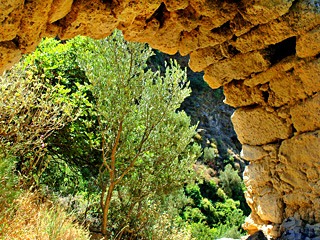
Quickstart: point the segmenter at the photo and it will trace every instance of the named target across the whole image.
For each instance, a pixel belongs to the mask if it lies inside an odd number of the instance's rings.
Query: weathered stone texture
[[[2,72],[9,67],[14,65],[21,57],[22,55],[21,50],[11,41],[7,41],[9,42],[0,42],[0,72]]]
[[[269,22],[274,19],[278,18],[278,17],[287,13],[292,4],[293,0],[278,0],[274,1],[256,0],[251,0],[253,1],[248,1],[245,3],[246,7],[242,14],[243,14],[245,19],[255,25],[268,23]]]
[[[0,41],[9,41],[15,38],[20,26],[21,19],[24,6],[24,0],[10,0],[6,1],[1,1],[0,8]]]
[[[215,64],[213,64],[206,68],[204,78],[207,83],[213,88],[217,88],[223,85],[228,83],[234,79],[240,80],[245,79],[253,73],[261,72],[267,70],[270,63],[261,53],[257,52],[251,52],[247,54],[239,54],[230,59],[222,60]]]
[[[254,108],[241,108],[236,110],[231,118],[236,132],[239,140],[242,144],[255,145],[260,145],[274,142],[279,140],[289,138],[292,134],[292,129],[290,124],[283,119],[278,116],[275,112],[271,112],[262,107],[258,107]]]
[[[50,12],[49,13],[48,21],[50,24],[56,21],[61,19],[67,15],[71,10],[73,0],[53,0]]]
[[[298,131],[298,133],[302,132],[313,131],[317,129],[320,129],[320,94],[318,93],[313,97],[306,100],[292,107],[291,106],[290,113],[291,115],[294,128]],[[319,147],[320,149],[320,144]]]
[[[254,87],[249,87],[245,85],[243,81],[234,81],[224,85],[224,93],[226,98],[224,101],[225,103],[234,107],[241,107],[259,104],[263,105],[265,103],[265,99],[264,94],[265,90],[264,86]]]
[[[119,24],[119,20],[114,17],[112,13],[111,6],[103,3],[103,2],[98,0],[94,0],[90,1],[83,0],[81,1],[77,1],[74,3],[71,11],[61,22],[63,25],[60,35],[62,39],[66,39],[71,38],[80,34],[83,34],[93,38],[102,38],[110,35],[117,26]]]
[[[204,71],[206,80],[213,89],[224,85],[226,103],[238,108],[232,118],[239,139],[243,144],[242,156],[251,162],[243,176],[247,187],[246,197],[253,213],[248,217],[244,226],[250,234],[259,229],[272,236],[279,236],[279,225],[285,218],[298,214],[305,221],[320,221],[319,141],[320,115],[319,111],[320,71],[320,36],[319,32],[320,20],[320,6],[318,1],[310,0],[155,0],[120,0],[116,1],[98,0],[9,0],[0,2],[0,73],[10,67],[24,54],[32,52],[43,36],[59,37],[66,40],[79,34],[99,38],[107,36],[116,28],[122,30],[125,38],[130,41],[147,42],[153,47],[170,54],[180,51],[182,55],[190,54],[190,67],[195,71]]]
[[[296,52],[297,50],[297,56],[302,58],[311,57],[316,55],[320,53],[319,45],[320,39],[320,29],[318,28],[315,29],[299,37],[297,41]]]
[[[287,183],[288,185],[292,186],[284,196],[283,200],[287,207],[285,214],[287,218],[296,212],[300,215],[302,219],[311,222],[320,222],[320,211],[317,207],[319,204],[319,190],[320,166],[320,131],[314,131],[316,132],[304,133],[296,136],[290,139],[283,141],[279,150],[279,159],[282,164],[283,162],[283,167],[279,173],[279,176],[283,183]]]

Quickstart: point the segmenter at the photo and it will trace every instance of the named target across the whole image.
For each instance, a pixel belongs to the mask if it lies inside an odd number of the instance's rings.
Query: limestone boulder
[[[298,56],[302,58],[311,57],[316,55],[320,53],[320,48],[319,44],[320,40],[320,29],[318,28],[316,28],[311,31],[301,36],[297,39],[296,49],[297,55]]]
[[[7,69],[8,66],[12,66],[21,58],[22,54],[21,50],[16,46],[16,44],[11,41],[7,41],[9,42],[1,42],[0,45],[0,72],[2,72]]]
[[[67,15],[71,10],[73,0],[53,0],[49,14],[48,21],[50,24],[56,21],[61,19]]]
[[[21,21],[23,14],[24,4],[24,0],[8,0],[6,1],[1,1],[0,8],[0,41],[9,41],[15,38],[19,29]]]
[[[282,181],[282,186],[285,183],[295,187],[284,195],[284,202],[287,206],[286,213],[287,217],[297,212],[301,215],[302,219],[307,221],[318,222],[320,221],[320,213],[316,206],[319,206],[315,202],[320,194],[317,184],[319,184],[320,172],[320,130],[317,131],[300,134],[282,142],[279,151],[279,158],[280,162],[284,163],[284,167],[278,173]]]
[[[319,93],[314,96],[305,100],[302,102],[294,106],[290,109],[290,112],[294,128],[298,131],[298,133],[302,132],[313,131],[317,129],[320,129],[320,95]]]
[[[46,31],[46,27],[52,3],[53,0],[45,0],[41,1],[31,0],[30,1],[26,1],[24,6],[23,13],[18,33],[17,34],[17,41],[20,48],[24,54],[31,53],[36,47],[40,41],[42,37]]]
[[[253,105],[258,104],[263,105],[265,102],[265,98],[264,96],[265,92],[263,88],[264,87],[249,87],[245,85],[243,81],[233,81],[223,86],[225,87],[224,88],[224,92],[225,96],[224,104],[225,103],[234,107],[241,107]]]
[[[212,64],[204,70],[205,72],[204,78],[207,83],[213,88],[217,88],[232,81],[232,80],[236,79],[238,80],[245,79],[251,75],[249,74],[266,71],[270,65],[270,63],[266,57],[262,53],[258,52],[252,52],[247,54],[239,54],[230,59],[223,60],[216,64]]]
[[[242,144],[255,145],[260,145],[274,142],[283,139],[285,139],[292,135],[292,128],[290,124],[284,119],[280,118],[275,112],[271,112],[262,107],[257,107],[253,108],[241,108],[236,110],[231,118],[232,121],[239,140]]]
[[[115,18],[112,12],[111,4],[106,4],[99,0],[95,0],[89,1],[82,0],[74,2],[71,12],[64,18],[60,22],[62,29],[60,35],[60,39],[66,39],[74,37],[81,34],[90,37],[98,39],[105,37],[111,34],[114,29],[118,26],[119,20]]]
[[[270,1],[260,0],[256,0],[254,1],[246,1],[246,5],[245,10],[241,13],[243,14],[245,19],[250,22],[256,25],[260,24],[264,24],[274,19],[278,18],[278,17],[287,13],[289,9],[292,5],[293,0],[282,0]]]

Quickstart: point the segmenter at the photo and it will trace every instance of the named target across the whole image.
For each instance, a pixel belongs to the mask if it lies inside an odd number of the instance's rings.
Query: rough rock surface
[[[281,225],[280,228],[283,233],[281,237],[281,239],[286,240],[319,240],[320,238],[320,224],[311,225],[309,224],[305,224],[299,219],[300,218],[296,219],[294,217],[290,217],[286,219],[285,219]]]
[[[122,29],[126,40],[148,42],[152,47],[173,55],[178,50],[183,54],[191,54],[190,67],[196,71],[204,71],[206,81],[215,89],[224,84],[226,95],[226,103],[238,108],[233,117],[234,125],[240,140],[243,144],[243,157],[252,161],[245,173],[246,184],[248,189],[246,196],[253,212],[244,226],[251,234],[260,229],[274,237],[280,236],[280,224],[285,218],[295,215],[311,223],[320,222],[320,178],[319,115],[320,65],[319,59],[320,47],[319,35],[320,17],[320,3],[315,0],[139,0],[119,0],[115,1],[99,0],[26,0],[9,0],[0,2],[0,73],[18,61],[21,56],[34,50],[42,37],[58,35],[62,38],[70,38],[80,34],[96,38],[106,37],[116,28]]]

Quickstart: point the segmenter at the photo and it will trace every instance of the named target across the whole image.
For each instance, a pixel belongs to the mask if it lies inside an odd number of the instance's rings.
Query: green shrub
[[[20,191],[17,185],[18,183],[19,178],[18,177],[14,172],[16,162],[15,158],[10,156],[4,157],[4,156],[0,154],[0,206],[0,210],[5,207],[6,207],[19,195]]]
[[[201,193],[199,185],[195,184],[188,184],[185,188],[185,192],[188,197],[190,197],[193,201],[193,205],[197,207],[199,207],[201,206],[201,202],[203,198]]]
[[[199,182],[198,185],[200,189],[201,196],[210,200],[213,202],[217,201],[217,193],[218,187],[215,181],[214,180],[210,180],[210,181],[204,179],[204,180]]]
[[[209,163],[213,163],[214,165],[215,159],[215,158],[219,156],[219,154],[217,148],[209,147],[205,147],[204,149],[203,156],[204,162],[208,164]]]
[[[197,223],[206,220],[206,216],[203,214],[199,208],[194,208],[189,206],[187,207],[186,207],[183,213],[183,218],[189,222],[193,222]]]
[[[18,64],[4,74],[0,78],[0,154],[16,156],[18,170],[28,178],[24,178],[25,182],[30,180],[30,184],[34,183],[45,167],[49,159],[42,157],[46,154],[47,148],[46,140],[55,130],[63,128],[67,123],[75,119],[78,115],[78,111],[73,101],[68,99],[69,90],[58,84],[54,86],[48,85],[45,76],[38,76],[32,71],[24,69],[23,64]]]
[[[217,193],[217,195],[221,201],[225,201],[227,198],[227,196],[224,191],[220,188],[218,188]]]
[[[226,195],[231,198],[236,196],[239,195],[243,194],[242,187],[243,184],[241,179],[236,170],[234,170],[231,164],[228,164],[225,168],[225,170],[220,172],[220,177],[219,177],[222,188]]]
[[[210,240],[215,239],[215,235],[216,237],[218,232],[216,228],[210,228],[209,226],[202,222],[195,222],[191,223],[191,228],[192,238],[199,240]]]

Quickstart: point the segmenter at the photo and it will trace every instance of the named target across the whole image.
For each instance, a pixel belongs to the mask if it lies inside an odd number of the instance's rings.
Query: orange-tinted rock
[[[211,65],[204,70],[205,72],[204,79],[212,88],[216,88],[220,86],[228,83],[235,79],[239,80],[244,79],[250,76],[250,74],[264,71],[268,69],[270,63],[264,56],[264,55],[259,52],[251,52],[247,54],[239,54],[230,59],[221,60],[220,62]]]
[[[278,0],[274,1],[256,0],[248,1],[244,4],[246,4],[245,9],[242,13],[242,14],[246,20],[256,25],[260,24],[264,24],[271,21],[271,20],[275,19],[284,14],[287,13],[292,4],[293,0]]]
[[[269,84],[269,89],[270,87],[268,102],[271,106],[279,107],[285,104],[292,104],[296,101],[300,99],[304,99],[308,97],[304,90],[303,83],[300,79],[300,78],[291,73],[285,73],[285,71],[282,75],[274,76],[276,77],[272,79]]]
[[[234,33],[237,37],[242,35],[246,33],[252,29],[255,25],[244,19],[242,14],[240,13],[238,13],[230,22],[231,28],[232,28]]]
[[[26,1],[24,6],[23,15],[20,26],[20,29],[17,35],[19,46],[23,53],[30,53],[34,50],[41,39],[42,35],[46,32],[46,27],[49,13],[51,9],[52,0],[45,0],[41,1],[32,0]]]
[[[129,27],[133,22],[136,18],[140,18],[143,17],[146,19],[150,19],[159,7],[162,1],[158,0],[139,0],[135,1],[129,0],[125,0],[123,1],[113,1],[112,5],[111,5],[113,16],[114,14],[115,18],[119,20],[119,24],[118,27],[122,29],[125,29]]]
[[[268,23],[261,25],[236,39],[235,46],[238,50],[244,53],[251,51],[263,49],[269,45],[274,44],[281,42],[286,39],[295,35],[295,33],[289,24],[285,21],[280,21],[276,19]]]
[[[172,12],[183,9],[187,8],[189,4],[189,0],[165,0],[164,2],[168,11]]]
[[[311,0],[306,0],[302,1],[296,1],[290,10],[288,14],[286,14],[283,18],[283,20],[288,22],[296,33],[296,35],[302,35],[314,28],[318,26],[320,23],[320,13],[319,4],[317,1]]]
[[[231,118],[236,132],[239,140],[243,144],[256,145],[260,145],[270,143],[281,139],[285,139],[292,135],[292,129],[290,125],[283,119],[279,118],[275,112],[269,112],[261,106],[256,108],[241,108],[236,110]]]
[[[290,37],[304,34],[307,31],[312,29],[316,26],[320,24],[320,13],[319,9],[314,1],[309,0],[305,1],[300,1],[295,3],[290,9],[290,11],[286,14],[265,24],[258,25],[258,27],[252,30],[246,34],[239,37],[236,41],[235,46],[239,51],[243,52],[247,52],[255,50],[263,49],[269,45],[278,43]]]
[[[232,19],[237,13],[237,12],[233,10],[237,8],[237,3],[235,2],[230,1],[208,0],[190,0],[190,5],[199,13],[212,19],[212,24],[211,29],[216,28],[223,25],[223,24]]]
[[[225,85],[224,86],[224,90],[225,98],[224,103],[225,103],[234,107],[239,107],[248,106],[256,104],[263,104],[265,103],[264,92],[257,87],[253,87],[253,88],[247,86],[242,82],[244,81],[234,81],[230,83]]]
[[[285,164],[279,173],[279,177],[283,182],[295,187],[289,192],[285,194],[284,201],[287,207],[286,211],[287,217],[296,211],[300,214],[303,220],[314,222],[320,222],[320,211],[315,207],[319,205],[314,203],[318,200],[312,196],[319,196],[319,188],[316,187],[319,181],[320,173],[320,131],[315,131],[301,134],[284,141],[281,145],[279,151],[279,160]]]
[[[294,70],[294,74],[298,76],[301,80],[303,82],[304,90],[309,96],[312,95],[317,92],[320,91],[320,80],[319,82],[320,76],[320,58],[316,58],[318,59],[312,59],[306,62],[303,62],[303,64],[299,64]]]
[[[241,157],[248,161],[254,161],[259,160],[267,156],[268,156],[268,152],[263,149],[263,147],[259,146],[254,146],[243,144],[245,145],[242,145]]]
[[[20,49],[12,42],[8,41],[9,42],[1,42],[0,45],[0,72],[2,72],[8,68],[8,66],[12,66],[21,58],[22,54]]]
[[[232,46],[227,43],[210,47],[204,48],[199,49],[191,53],[190,56],[189,67],[194,71],[201,71],[203,70],[210,65],[218,62],[223,59],[233,57],[238,52]]]
[[[300,36],[297,40],[297,47],[296,45],[297,56],[302,57],[300,58],[310,57],[314,56],[320,53],[320,48],[319,44],[320,40],[320,29],[318,28],[315,29],[305,34]]]
[[[49,18],[48,19],[49,23],[52,23],[66,16],[71,10],[73,0],[53,0],[51,10],[49,14]]]
[[[285,72],[290,70],[291,69],[297,64],[298,60],[293,56],[288,56],[290,57],[285,58],[276,64],[272,66],[267,70],[263,72],[255,74],[252,74],[249,79],[246,79],[245,84],[246,85],[252,87],[260,84],[264,84],[267,83],[281,75],[285,74]]]
[[[278,224],[282,223],[283,219],[283,215],[282,213],[284,206],[283,202],[282,201],[282,196],[272,188],[268,188],[270,189],[265,189],[265,194],[261,196],[257,197],[256,202],[255,208],[257,213],[263,221],[268,222],[276,223]]]
[[[304,101],[292,107],[291,106],[290,112],[294,128],[299,132],[313,131],[317,129],[320,129],[320,95],[319,93],[314,96],[314,97],[307,99]]]
[[[98,39],[110,35],[120,22],[114,16],[110,4],[106,4],[101,0],[94,0],[90,1],[82,0],[78,0],[80,1],[75,1],[72,7],[72,11],[61,21],[63,28],[61,34],[61,39],[66,39],[74,37],[81,34],[90,37]]]
[[[15,38],[19,29],[21,20],[23,14],[24,0],[7,0],[5,1],[1,1],[0,8],[0,41],[7,41],[11,40]]]
[[[182,55],[186,55],[193,51],[194,51],[200,48],[204,48],[217,45],[229,40],[232,38],[233,34],[232,30],[228,27],[227,26],[210,30],[200,26],[196,28],[189,32],[187,31],[182,31],[180,35],[180,37],[179,50]]]

